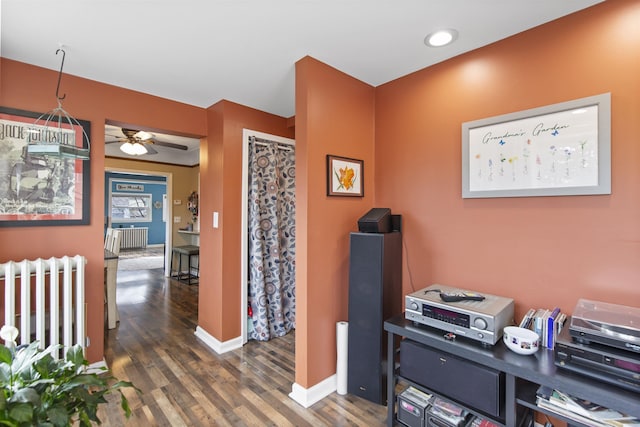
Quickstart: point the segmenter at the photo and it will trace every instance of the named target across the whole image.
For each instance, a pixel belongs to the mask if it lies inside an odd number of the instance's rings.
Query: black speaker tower
[[[402,311],[402,238],[400,230],[400,215],[393,215],[396,230],[384,233],[350,233],[349,305],[348,354],[347,391],[375,403],[386,405],[386,369],[387,339],[383,324],[385,320]]]

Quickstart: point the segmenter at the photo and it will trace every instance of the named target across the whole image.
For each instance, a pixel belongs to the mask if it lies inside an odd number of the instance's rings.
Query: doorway
[[[294,156],[295,141],[291,139],[245,129],[243,131],[243,143],[242,176],[244,177],[242,187],[242,210],[241,233],[241,307],[240,311],[241,317],[241,332],[244,345],[249,340],[250,325],[248,315],[250,283],[251,279],[250,266],[249,262],[250,258],[249,253],[251,246],[249,241],[250,237],[249,227],[251,222],[249,216],[249,204],[250,190],[249,186],[250,160],[251,157],[250,152],[253,142],[257,142],[264,145],[273,145],[274,149],[289,150],[291,155]],[[288,311],[295,310],[295,295],[293,298],[294,307],[288,307]],[[292,238],[295,239],[295,231]],[[293,191],[295,194],[295,186]],[[293,286],[295,289],[295,281]]]
[[[163,199],[162,205],[152,209],[157,210],[162,210],[162,219],[164,223],[164,275],[168,277],[170,273],[171,250],[172,244],[172,217],[172,207],[171,203],[166,203],[166,200],[172,200],[173,177],[172,173],[144,171],[120,168],[105,168],[105,176],[109,173],[115,173],[141,176],[141,178],[145,176],[150,177],[163,178],[166,185],[166,195]],[[112,226],[110,219],[105,216],[105,226]],[[111,196],[110,190],[105,189],[105,199]],[[105,186],[110,185],[109,180],[105,178]],[[105,210],[110,207],[106,202]]]

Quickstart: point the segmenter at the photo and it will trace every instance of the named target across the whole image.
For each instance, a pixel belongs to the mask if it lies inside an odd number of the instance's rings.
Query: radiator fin
[[[121,244],[120,249],[147,248],[148,236],[148,227],[134,227],[130,228],[118,228],[122,233]]]
[[[0,265],[0,279],[5,289],[5,315],[4,324],[17,327],[20,331],[19,338],[20,344],[28,344],[33,341],[38,341],[41,348],[51,345],[62,345],[64,352],[73,345],[78,344],[84,349],[86,345],[85,269],[86,257],[77,256],[69,257],[17,261],[9,261]],[[59,338],[62,331],[62,340]]]

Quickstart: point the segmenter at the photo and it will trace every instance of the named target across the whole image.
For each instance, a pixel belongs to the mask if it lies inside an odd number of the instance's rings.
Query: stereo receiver
[[[453,334],[473,339],[489,345],[494,345],[502,336],[503,328],[513,324],[514,310],[514,299],[486,294],[481,294],[437,284],[435,284],[405,296],[405,318],[414,322],[446,331]],[[459,295],[463,297],[460,301],[446,302],[440,294],[446,295]],[[464,299],[464,295],[472,295],[472,298]]]

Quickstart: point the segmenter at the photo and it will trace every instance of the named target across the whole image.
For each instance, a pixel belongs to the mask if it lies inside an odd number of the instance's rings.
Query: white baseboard
[[[107,364],[103,357],[102,361],[91,363],[87,368],[87,373],[93,373],[100,374],[105,372],[109,369]]]
[[[292,391],[288,396],[306,409],[332,393],[336,391],[337,383],[337,378],[335,374],[308,389],[305,388],[296,383],[292,384]]]
[[[205,345],[206,345],[218,354],[222,354],[242,347],[243,343],[242,341],[242,337],[237,337],[233,339],[228,341],[222,342],[218,340],[207,332],[201,327],[197,326],[195,332],[196,337],[203,341]]]

